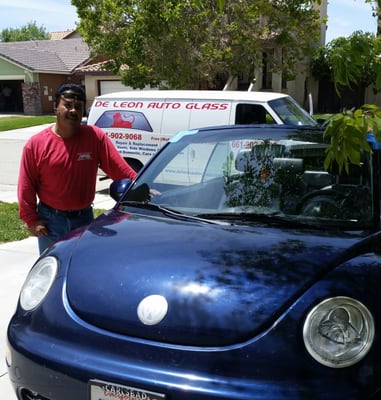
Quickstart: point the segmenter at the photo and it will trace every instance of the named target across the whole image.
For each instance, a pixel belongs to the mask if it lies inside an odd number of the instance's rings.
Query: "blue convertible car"
[[[375,148],[373,152],[361,154],[361,162],[342,171],[334,162],[327,170],[324,166],[327,146],[320,131],[284,126],[232,126],[181,132],[150,160],[135,181],[113,182],[109,188],[117,204],[84,229],[74,232],[48,249],[33,266],[22,288],[17,309],[8,326],[6,360],[11,381],[19,400],[296,400],[301,399],[348,400],[381,399],[381,311],[380,152]]]

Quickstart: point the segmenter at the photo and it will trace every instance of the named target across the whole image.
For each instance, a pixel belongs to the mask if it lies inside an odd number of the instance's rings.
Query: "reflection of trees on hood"
[[[278,193],[278,186],[276,176],[276,171],[273,161],[274,157],[284,156],[285,151],[284,147],[266,142],[262,144],[253,146],[252,148],[239,153],[236,160],[236,168],[240,173],[230,176],[228,169],[225,169],[224,174],[226,179],[225,190],[227,198],[226,205],[231,207],[240,206],[269,206],[274,198]]]

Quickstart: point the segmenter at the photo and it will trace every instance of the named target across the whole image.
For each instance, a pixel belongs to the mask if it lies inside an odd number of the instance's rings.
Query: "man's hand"
[[[149,192],[151,196],[160,196],[161,194],[162,193],[157,190],[152,188],[151,187]]]
[[[44,221],[37,221],[37,222],[28,228],[31,235],[38,237],[45,236],[49,235],[48,234],[48,230]]]

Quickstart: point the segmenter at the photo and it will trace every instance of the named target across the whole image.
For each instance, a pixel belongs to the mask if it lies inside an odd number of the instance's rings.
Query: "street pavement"
[[[6,331],[8,323],[14,311],[17,304],[19,292],[28,272],[38,257],[37,239],[32,236],[26,239],[14,242],[0,244],[0,364],[0,397],[5,400],[15,400],[16,396],[11,386],[7,372],[5,360],[5,353]],[[0,164],[0,201],[7,202],[17,202],[16,188],[17,182],[17,175],[22,146],[29,137],[41,130],[44,126],[39,126],[31,128],[20,129],[4,132],[0,132],[0,147],[1,151]],[[108,195],[109,180],[98,180],[94,208],[109,209],[113,207],[114,202]]]

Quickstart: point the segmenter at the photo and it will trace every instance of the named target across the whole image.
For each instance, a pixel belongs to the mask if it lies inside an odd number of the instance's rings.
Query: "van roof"
[[[254,91],[224,91],[202,90],[133,90],[129,91],[116,92],[97,96],[96,99],[118,99],[122,98],[157,99],[186,99],[219,100],[248,100],[246,101],[254,100],[260,102],[267,102],[271,100],[287,97],[289,96],[285,94],[276,92]]]

